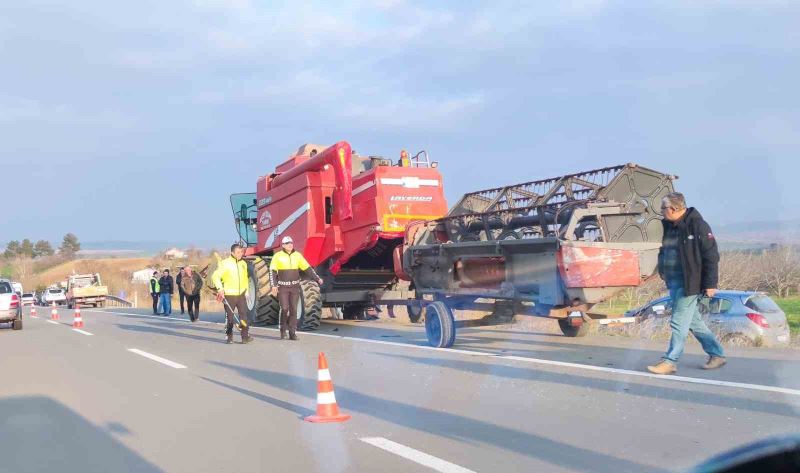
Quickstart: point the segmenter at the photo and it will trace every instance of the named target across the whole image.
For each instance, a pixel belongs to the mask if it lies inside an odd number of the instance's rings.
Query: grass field
[[[793,297],[795,298],[775,299],[776,302],[786,314],[790,329],[793,335],[800,334],[800,297]]]

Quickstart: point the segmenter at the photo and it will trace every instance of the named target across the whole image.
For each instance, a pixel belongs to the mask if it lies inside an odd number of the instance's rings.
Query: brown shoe
[[[294,334],[290,334],[289,338],[293,341],[297,341],[298,339],[296,335]]]
[[[725,365],[727,361],[725,357],[710,356],[707,362],[703,367],[703,369],[708,370],[717,369]]]
[[[284,332],[280,333],[280,339],[283,340],[286,338],[286,333],[282,333]]]
[[[666,375],[673,374],[677,372],[677,367],[672,363],[666,360],[662,360],[657,364],[653,366],[647,366],[647,368],[650,372],[655,374]]]

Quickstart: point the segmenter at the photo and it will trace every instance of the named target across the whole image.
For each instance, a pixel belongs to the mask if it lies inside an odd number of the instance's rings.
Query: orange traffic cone
[[[309,422],[318,423],[343,422],[352,418],[347,414],[340,414],[335,397],[334,390],[327,362],[324,353],[320,352],[318,360],[318,383],[317,406],[316,415],[308,416],[304,420]]]
[[[37,317],[36,313],[36,309],[34,305],[33,307],[32,305],[30,315],[33,317]]]
[[[51,316],[51,320],[59,320],[59,315],[56,307],[55,302],[52,303]]]
[[[72,326],[74,328],[82,328],[84,327],[82,319],[79,305],[75,306],[74,314],[74,318]]]

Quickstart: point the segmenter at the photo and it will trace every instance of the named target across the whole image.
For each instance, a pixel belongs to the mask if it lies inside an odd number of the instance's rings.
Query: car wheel
[[[732,346],[752,347],[756,345],[754,341],[749,337],[748,337],[743,334],[738,333],[734,334],[729,334],[723,337],[722,341],[726,344]]]

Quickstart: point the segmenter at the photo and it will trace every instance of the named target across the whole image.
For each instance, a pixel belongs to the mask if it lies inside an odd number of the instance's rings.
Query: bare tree
[[[761,262],[760,256],[751,252],[733,251],[731,252],[724,252],[720,255],[718,288],[732,290],[758,290],[763,288],[763,277],[757,269]]]
[[[755,267],[759,278],[763,282],[764,289],[775,295],[782,298],[788,296],[791,289],[796,288],[800,283],[800,258],[794,248],[785,246],[770,249],[761,254]]]

